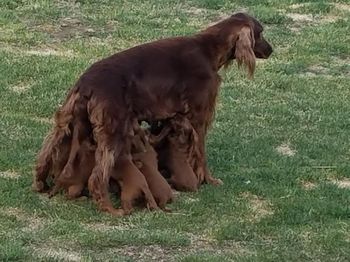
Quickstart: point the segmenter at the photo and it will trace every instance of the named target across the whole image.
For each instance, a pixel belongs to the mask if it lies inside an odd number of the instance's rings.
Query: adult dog
[[[95,156],[96,163],[89,181],[88,186],[93,198],[102,210],[114,213],[108,194],[108,183],[115,164],[121,155],[130,157],[130,141],[134,133],[133,129],[135,121],[145,120],[154,121],[166,119],[180,114],[189,119],[198,135],[198,156],[196,160],[197,172],[202,173],[197,175],[202,181],[215,184],[219,182],[209,174],[206,162],[205,145],[205,137],[214,115],[215,105],[220,83],[218,72],[223,66],[227,66],[232,60],[236,59],[239,65],[245,65],[251,77],[254,72],[256,58],[268,58],[272,52],[270,44],[264,39],[262,34],[263,28],[257,20],[245,13],[237,13],[197,34],[186,37],[179,37],[164,39],[134,47],[113,55],[94,64],[82,75],[70,92],[65,102],[56,114],[56,124],[54,129],[45,141],[43,147],[38,156],[34,186],[37,191],[41,191],[45,189],[47,174],[50,169],[52,155],[56,148],[60,147],[64,138],[72,135],[79,140],[74,145],[75,149],[84,138],[84,132],[83,128],[89,122],[92,128],[97,147]],[[73,163],[73,159],[68,159],[67,164]],[[70,158],[74,158],[76,154],[71,152]],[[67,165],[64,170],[72,170]]]

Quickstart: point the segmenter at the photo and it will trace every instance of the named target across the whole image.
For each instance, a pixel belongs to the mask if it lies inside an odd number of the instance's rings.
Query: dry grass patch
[[[24,223],[26,227],[21,228],[21,231],[26,233],[35,232],[39,230],[45,223],[46,222],[42,219],[34,215],[32,215],[19,208],[15,208],[11,207],[9,208],[3,208],[0,212],[6,215],[12,216],[16,217],[16,219]]]
[[[291,148],[291,147],[288,143],[284,143],[282,144],[277,147],[276,146],[276,151],[280,154],[284,156],[293,157],[296,153],[297,151]]]
[[[176,250],[175,248],[168,248],[157,245],[149,245],[147,246],[124,246],[120,248],[112,248],[104,251],[101,257],[110,258],[118,256],[123,256],[131,258],[135,261],[151,261],[166,262],[175,261],[174,255],[182,249],[180,248]]]
[[[23,51],[24,53],[28,55],[47,56],[52,56],[69,57],[73,57],[75,56],[73,51],[71,50],[64,50],[66,51],[60,50],[56,50],[51,48],[47,48],[43,47],[45,48],[32,50]]]
[[[183,202],[188,203],[194,203],[199,201],[199,198],[195,198],[188,196],[183,197]]]
[[[350,12],[350,4],[340,3],[333,3],[333,4],[335,7],[336,8],[342,11],[345,11]]]
[[[334,77],[330,74],[330,72],[329,68],[327,68],[321,65],[312,65],[307,68],[306,72],[298,74],[300,75],[298,76],[305,77],[317,77],[321,75],[322,75],[322,77],[330,78]]]
[[[121,255],[135,260],[136,261],[156,261],[163,262],[178,261],[177,256],[185,257],[186,256],[196,254],[205,254],[205,253],[213,255],[251,255],[253,252],[244,247],[239,243],[232,241],[219,244],[217,241],[204,235],[199,235],[189,234],[192,243],[188,246],[182,247],[166,247],[158,245],[138,246],[124,246],[121,248],[112,248],[104,251],[101,257],[113,257],[113,254],[119,256]],[[107,252],[108,256],[105,256]]]
[[[331,179],[330,182],[334,184],[338,187],[344,189],[350,189],[350,178],[344,178],[340,179]]]
[[[305,190],[312,190],[316,188],[317,186],[317,184],[313,182],[309,181],[303,181],[302,180],[301,185]]]
[[[14,171],[9,171],[9,170],[7,171],[0,171],[0,178],[13,179],[17,179],[20,177],[20,173],[19,175],[18,173]]]
[[[88,229],[100,232],[106,232],[115,230],[120,231],[129,230],[135,228],[135,226],[129,222],[124,222],[126,223],[121,223],[118,225],[113,225],[102,223],[93,223],[85,224],[85,227]]]
[[[74,50],[63,50],[53,46],[49,46],[37,47],[38,48],[27,50],[29,49],[24,49],[13,46],[8,45],[6,46],[0,46],[1,50],[9,53],[18,55],[18,54],[26,56],[33,56],[31,55],[40,56],[50,56],[67,57],[71,58],[72,57],[76,57],[76,54],[72,51]]]
[[[34,252],[39,258],[48,259],[48,258],[55,259],[62,261],[78,261],[83,261],[82,255],[77,252],[73,252],[73,251],[55,247],[37,247],[33,249]]]
[[[54,119],[53,118],[39,117],[30,117],[30,119],[36,122],[47,124],[52,124],[54,123]]]
[[[32,87],[32,83],[31,82],[23,83],[25,82],[20,82],[16,84],[9,87],[9,89],[18,94],[24,93],[25,92],[31,88]]]
[[[241,194],[242,198],[248,201],[249,209],[252,212],[249,214],[249,220],[256,222],[260,221],[261,219],[274,214],[273,210],[272,209],[272,205],[269,201],[262,198],[249,192],[246,192]]]
[[[310,14],[306,14],[292,13],[288,13],[285,15],[293,20],[293,21],[298,23],[313,22],[313,16]]]

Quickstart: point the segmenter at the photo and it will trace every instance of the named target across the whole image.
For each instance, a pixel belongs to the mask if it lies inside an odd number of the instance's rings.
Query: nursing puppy
[[[95,153],[96,147],[91,140],[87,139],[82,142],[76,154],[76,157],[72,164],[72,173],[68,176],[63,176],[60,174],[56,175],[54,179],[54,186],[50,192],[49,197],[54,196],[61,189],[65,190],[68,199],[74,199],[81,196],[82,192],[87,186],[88,180],[91,174],[93,168],[95,164]],[[62,165],[59,163],[56,164],[58,165],[57,169],[62,171]]]
[[[112,213],[115,215],[126,215],[130,214],[133,210],[134,204],[139,200],[146,200],[146,207],[151,210],[159,209],[158,208],[157,204],[149,188],[146,180],[143,174],[139,171],[138,167],[142,167],[138,162],[136,166],[130,158],[126,156],[121,156],[118,160],[115,168],[112,173],[112,177],[117,180],[121,189],[121,196],[120,194],[122,210],[115,209],[118,211]]]
[[[165,211],[170,211],[170,209],[166,208],[166,204],[172,201],[174,197],[172,190],[170,186],[165,179],[158,170],[158,165],[157,154],[156,152],[147,139],[145,133],[141,131],[141,134],[135,137],[133,141],[133,147],[135,152],[132,155],[134,161],[140,161],[142,164],[140,170],[146,179],[147,183],[154,198],[160,208]]]
[[[183,191],[197,191],[201,181],[196,175],[193,169],[194,163],[194,157],[196,153],[195,149],[198,142],[198,138],[196,132],[187,118],[179,115],[163,123],[163,126],[158,135],[151,135],[151,141],[155,146],[159,156],[159,165],[160,169],[169,175],[168,181],[176,190]]]

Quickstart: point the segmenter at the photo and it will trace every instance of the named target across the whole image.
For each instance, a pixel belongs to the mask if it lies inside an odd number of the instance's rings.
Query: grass
[[[350,256],[350,182],[350,102],[349,82],[350,78],[350,5],[349,1],[328,1],[266,0],[260,1],[198,0],[184,1],[162,0],[142,1],[82,0],[78,1],[20,0],[3,0],[0,4],[0,146],[0,261],[289,261],[347,261]],[[253,14],[265,25],[265,35],[274,46],[275,51],[271,59],[258,63],[255,79],[250,81],[234,66],[222,72],[223,81],[215,122],[208,139],[209,165],[215,176],[225,181],[222,187],[203,186],[198,193],[182,193],[171,206],[173,214],[139,212],[120,220],[98,212],[90,200],[80,201],[66,201],[62,195],[50,199],[30,191],[33,164],[44,137],[50,128],[52,115],[80,74],[93,62],[113,53],[138,44],[169,36],[191,34],[235,10],[243,9]]]

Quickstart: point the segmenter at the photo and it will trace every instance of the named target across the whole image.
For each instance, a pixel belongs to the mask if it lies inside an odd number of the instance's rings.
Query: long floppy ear
[[[253,50],[254,42],[254,37],[252,33],[251,28],[247,26],[244,26],[240,31],[238,34],[238,38],[236,42],[235,55],[235,57],[237,61],[239,68],[242,64],[247,67],[249,77],[252,78],[254,73],[256,61],[256,58]]]

